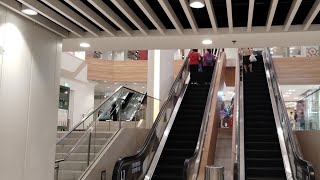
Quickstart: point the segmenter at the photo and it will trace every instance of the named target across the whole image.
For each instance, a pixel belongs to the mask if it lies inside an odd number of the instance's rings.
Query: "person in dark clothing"
[[[110,114],[112,117],[113,121],[117,121],[117,115],[116,108],[116,104],[114,104],[116,103],[112,104],[112,106],[110,110]]]
[[[189,65],[191,77],[191,80],[195,81],[199,80],[197,78],[198,73],[199,63],[201,59],[201,56],[199,52],[198,54],[198,49],[192,49],[188,55],[187,59],[191,59],[189,61]]]

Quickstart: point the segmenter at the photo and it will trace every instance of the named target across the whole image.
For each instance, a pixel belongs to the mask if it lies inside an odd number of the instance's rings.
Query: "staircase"
[[[245,170],[246,180],[285,180],[286,178],[280,147],[271,101],[263,61],[262,56],[257,56],[258,63],[256,62],[252,73],[250,72],[244,74],[244,118],[245,126],[244,130],[245,134]]]
[[[184,163],[185,159],[190,158],[195,150],[201,125],[206,102],[210,84],[189,84],[178,112],[171,130],[163,150],[155,171],[152,179],[157,180],[181,180],[183,175],[183,171]]]
[[[58,180],[77,180],[86,169],[88,166],[87,162],[88,154],[88,138],[85,138],[76,148],[70,155],[66,160],[59,163],[59,173]],[[118,128],[118,126],[114,122],[111,126],[106,122],[98,122],[96,127],[97,131],[95,134],[94,143],[91,144],[90,152],[90,162],[92,162],[103,147],[108,143],[110,139]],[[63,159],[67,154],[84,134],[84,131],[74,131],[58,145],[56,147],[56,159]],[[58,132],[57,137],[58,139],[62,137],[66,132]]]

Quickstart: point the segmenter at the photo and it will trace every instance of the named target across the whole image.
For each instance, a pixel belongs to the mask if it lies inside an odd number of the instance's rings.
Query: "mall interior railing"
[[[122,158],[117,161],[114,168],[112,180],[132,179],[142,179],[146,173],[151,163],[160,142],[160,140],[169,121],[172,114],[173,114],[175,105],[176,105],[181,93],[183,93],[187,86],[186,81],[189,76],[189,70],[188,61],[186,60],[182,66],[169,92],[168,96],[165,101],[162,105],[160,111],[156,117],[155,121],[144,143],[139,151],[134,155],[127,157]]]
[[[266,70],[266,74],[268,82],[271,83],[273,92],[274,93],[270,95],[275,99],[277,111],[277,115],[279,118],[284,138],[285,146],[288,154],[287,154],[291,168],[291,171],[293,179],[302,180],[315,180],[315,174],[312,165],[308,161],[304,160],[300,154],[299,155],[298,147],[293,134],[283,97],[279,88],[279,84],[277,74],[272,60],[272,56],[268,47],[263,53],[264,62]]]
[[[207,127],[210,115],[212,99],[214,91],[215,84],[217,76],[217,70],[219,66],[219,62],[216,62],[212,77],[210,86],[208,94],[204,113],[201,126],[199,135],[196,148],[191,158],[185,160],[184,164],[183,175],[183,179],[186,180],[192,180],[197,179],[198,174],[200,166],[200,162],[202,153],[202,149],[203,149],[206,132]],[[220,48],[213,52],[215,53],[217,58],[220,52]]]
[[[238,59],[236,62],[236,70],[235,75],[236,73],[235,86],[235,90],[234,115],[234,119],[233,123],[234,127],[234,134],[235,139],[234,144],[234,157],[231,157],[234,159],[233,172],[233,179],[236,180],[240,180],[244,179],[244,173],[241,173],[241,171],[244,171],[243,162],[244,159],[240,157],[242,155],[243,157],[244,153],[240,151],[244,149],[240,148],[244,146],[241,143],[241,134],[243,134],[244,129],[241,125],[241,123],[243,123],[243,92],[243,78],[242,63],[242,59],[243,61],[242,55],[238,54]]]
[[[77,124],[67,133],[63,137],[57,141],[56,146],[63,146],[67,144],[66,141],[71,138],[78,137],[77,134],[83,132],[83,135],[78,138],[77,141],[69,151],[62,157],[58,156],[55,162],[55,180],[63,179],[63,174],[59,174],[59,168],[61,163],[69,160],[69,158],[71,155],[76,153],[76,149],[80,147],[86,146],[86,155],[87,153],[86,167],[91,166],[92,164],[101,153],[108,144],[122,127],[127,127],[128,123],[134,123],[134,128],[151,128],[153,121],[147,118],[147,114],[153,114],[157,113],[153,107],[148,106],[148,102],[156,103],[160,103],[160,100],[147,96],[147,95],[128,88],[122,86],[117,89],[114,93],[107,98],[96,108],[85,117],[84,117],[82,121]],[[94,149],[100,145],[97,140],[98,134],[102,132],[111,132],[115,134],[106,143],[103,148],[99,151]],[[130,111],[131,115],[127,113],[128,108],[122,108],[123,103],[129,93],[133,93],[136,95],[133,97],[138,97],[139,101],[133,101],[129,100],[131,105]],[[99,127],[99,121],[103,121],[110,126]],[[122,117],[126,117],[128,115],[131,119],[131,116],[133,121],[128,122],[128,119],[122,119]],[[113,118],[113,117],[113,113],[116,113],[116,123]]]

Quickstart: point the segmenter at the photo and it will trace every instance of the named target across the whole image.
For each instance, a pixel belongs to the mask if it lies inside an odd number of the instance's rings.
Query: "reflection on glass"
[[[301,46],[293,46],[289,47],[289,56],[292,57],[300,57],[302,55],[301,52]]]

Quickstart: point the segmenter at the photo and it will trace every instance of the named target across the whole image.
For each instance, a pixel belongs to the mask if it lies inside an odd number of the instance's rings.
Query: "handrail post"
[[[59,172],[59,162],[57,162],[55,166],[55,176],[54,180],[58,180]]]
[[[89,136],[88,148],[87,161],[87,166],[89,166],[90,158],[91,144],[91,134],[92,134],[90,131]]]

